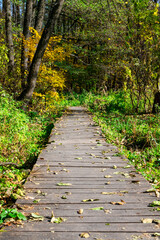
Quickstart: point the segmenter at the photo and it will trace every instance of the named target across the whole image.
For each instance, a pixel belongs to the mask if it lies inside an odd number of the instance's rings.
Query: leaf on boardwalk
[[[97,208],[92,208],[89,210],[94,210],[99,211],[100,210],[104,210],[104,207],[95,207]]]
[[[131,183],[138,184],[140,184],[140,181],[136,180],[132,180]]]
[[[153,221],[151,222],[158,224],[160,224],[160,219],[153,219]]]
[[[153,236],[160,236],[160,233],[154,233]]]
[[[74,159],[82,160],[82,157],[77,157]]]
[[[99,201],[99,199],[86,199],[82,200],[82,202],[88,202]]]
[[[55,223],[60,224],[61,222],[65,222],[67,220],[61,217],[56,218],[54,217],[53,217],[51,220],[51,223]]]
[[[146,224],[147,223],[152,223],[153,219],[145,218],[147,219],[141,219],[141,222]]]
[[[34,221],[43,221],[44,219],[44,217],[39,215],[36,213],[31,213],[29,217],[29,220]]]
[[[69,172],[69,170],[64,168],[60,171]]]
[[[37,194],[39,195],[46,196],[47,194],[47,193],[40,191],[42,190],[37,190]]]
[[[104,178],[112,178],[112,176],[110,175],[105,175]]]
[[[79,214],[83,214],[84,209],[83,211],[83,209],[80,209],[76,212]]]
[[[55,217],[53,212],[53,210],[51,214],[51,218],[50,222],[53,223],[57,223],[58,224],[62,222],[65,222],[67,219],[60,217],[55,218],[57,217]]]
[[[120,201],[122,202],[111,202],[112,205],[122,205],[126,204],[126,202],[122,200]]]
[[[87,233],[81,233],[80,236],[82,238],[89,238],[91,236]]]
[[[33,203],[37,203],[40,202],[41,199],[37,199],[33,201]]]
[[[107,214],[111,213],[111,211],[107,209],[103,211]]]
[[[129,168],[131,168],[131,165],[127,165],[123,167],[124,169]]]
[[[130,175],[128,173],[122,172],[114,172],[113,174],[119,175],[118,174],[123,176],[127,178],[130,178]]]
[[[72,193],[70,192],[65,192],[66,195],[72,195]]]
[[[116,192],[103,192],[101,194],[106,195],[110,195],[119,194]]]
[[[60,198],[62,199],[66,199],[68,198],[64,195]]]
[[[100,171],[102,172],[106,171],[106,168],[105,168]]]
[[[149,205],[150,207],[159,206],[160,206],[160,201],[154,201],[150,204]]]
[[[115,165],[113,165],[113,169],[117,169],[117,166]]]
[[[69,183],[63,183],[61,182],[56,184],[59,186],[71,186],[73,184]]]

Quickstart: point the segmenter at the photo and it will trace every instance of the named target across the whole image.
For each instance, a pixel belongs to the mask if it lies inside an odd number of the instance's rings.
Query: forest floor
[[[122,156],[118,156],[118,148],[110,144],[106,143],[105,139],[102,135],[101,130],[92,120],[91,116],[83,107],[72,107],[56,124],[52,132],[48,143],[46,147],[39,156],[37,161],[33,169],[24,186],[26,194],[24,198],[17,200],[16,205],[27,218],[28,220],[18,225],[12,225],[5,228],[0,234],[0,239],[5,240],[23,239],[42,240],[50,239],[61,240],[76,240],[85,238],[99,240],[120,240],[159,239],[160,233],[160,221],[159,212],[157,211],[159,202],[155,190],[152,191],[152,187],[133,166],[129,164],[128,160]]]

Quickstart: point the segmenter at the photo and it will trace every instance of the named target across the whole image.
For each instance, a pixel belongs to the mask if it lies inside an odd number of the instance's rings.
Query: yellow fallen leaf
[[[112,176],[110,175],[105,175],[104,178],[112,178]]]
[[[76,212],[79,214],[83,214],[83,209],[81,209]]]
[[[113,195],[118,193],[116,192],[103,192],[100,194],[107,195]]]
[[[153,220],[148,218],[144,219],[141,219],[141,222],[144,223],[152,223]]]
[[[82,238],[89,238],[91,236],[87,233],[81,233],[80,236]]]
[[[122,205],[126,204],[126,202],[122,200],[120,201],[122,202],[111,202],[111,204],[116,205]]]

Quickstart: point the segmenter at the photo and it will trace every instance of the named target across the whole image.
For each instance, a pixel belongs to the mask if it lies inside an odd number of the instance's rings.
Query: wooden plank
[[[41,230],[43,232],[53,231],[70,232],[74,231],[79,233],[84,232],[112,232],[120,232],[118,233],[128,232],[133,233],[131,232],[144,233],[152,233],[156,232],[160,233],[160,231],[155,224],[132,223],[108,223],[107,219],[105,223],[87,223],[87,224],[82,222],[81,224],[74,223],[67,223],[67,221],[60,224],[50,223],[48,220],[41,222],[28,222],[28,223],[21,226],[19,226],[15,228],[10,227],[9,226],[8,231],[16,232],[20,232],[29,231],[33,232]]]
[[[83,239],[81,238],[79,233],[71,232],[65,232],[65,236],[64,233],[62,232],[54,232],[54,233],[50,231],[51,232],[30,232],[26,231],[28,232],[23,232],[21,236],[21,239],[26,240],[57,240],[62,239],[67,240],[79,240]],[[89,240],[99,240],[97,239],[106,240],[120,240],[124,239],[131,240],[146,240],[151,239],[158,240],[158,238],[153,237],[151,233],[147,233],[147,234],[133,232],[131,233],[121,233],[119,236],[119,233],[112,233],[114,232],[106,233],[99,233],[93,232],[95,233],[90,232],[92,233],[89,233],[90,237]],[[3,240],[15,240],[19,239],[19,233],[13,233],[9,232],[6,239],[6,236],[3,236],[3,232],[0,236],[0,239]]]

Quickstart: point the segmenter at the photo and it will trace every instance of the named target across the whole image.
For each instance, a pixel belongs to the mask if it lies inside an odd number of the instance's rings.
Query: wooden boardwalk
[[[118,156],[118,152],[116,147],[106,143],[104,138],[101,135],[99,127],[95,126],[89,115],[82,107],[74,107],[58,121],[55,128],[52,132],[48,145],[41,153],[34,168],[25,185],[26,195],[23,199],[18,200],[17,204],[23,208],[22,212],[26,214],[35,213],[44,217],[44,221],[26,221],[23,225],[6,227],[7,232],[0,233],[0,239],[5,240],[15,240],[19,239],[28,240],[77,240],[87,238],[91,240],[138,240],[159,239],[159,236],[154,236],[155,232],[160,234],[160,228],[158,224],[154,223],[141,223],[142,219],[160,219],[159,212],[154,210],[149,204],[158,199],[154,193],[147,193],[146,190],[151,188],[151,185],[130,165],[126,159]],[[51,222],[51,214],[53,216],[53,212],[56,219],[64,222],[58,223]],[[52,221],[56,220],[53,217]]]

